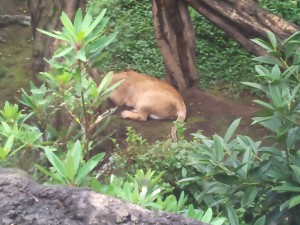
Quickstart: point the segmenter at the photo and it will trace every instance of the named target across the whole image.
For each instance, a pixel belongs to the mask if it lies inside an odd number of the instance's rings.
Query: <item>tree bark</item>
[[[186,2],[181,0],[152,0],[152,10],[156,39],[164,60],[166,80],[180,90],[185,90],[194,87],[198,79],[198,75],[195,64],[195,50],[196,46],[195,41],[195,33],[188,10],[188,6]]]
[[[50,59],[57,46],[54,39],[43,34],[37,31],[36,28],[39,28],[50,32],[54,30],[59,30],[60,26],[60,18],[62,11],[66,12],[69,17],[73,18],[77,9],[80,8],[85,9],[86,0],[28,0],[28,6],[30,10],[32,23],[32,30],[34,42],[33,44],[32,63],[32,67],[34,75],[36,75],[40,72],[49,70],[49,64],[43,59]]]
[[[256,55],[264,55],[265,51],[249,40],[252,38],[267,38],[267,31],[272,31],[280,41],[282,40],[299,30],[299,27],[292,23],[276,15],[275,15],[264,9],[260,8],[257,2],[252,0],[221,0],[223,1],[215,0],[186,0],[193,8],[226,33],[238,42],[250,53]]]
[[[196,83],[198,76],[195,66],[195,33],[188,12],[188,4],[231,37],[241,44],[249,53],[256,55],[265,55],[266,51],[249,40],[252,38],[267,38],[267,31],[271,31],[276,35],[279,40],[282,40],[299,30],[298,26],[259,7],[257,1],[249,0],[156,0],[152,0],[152,9],[155,32],[157,42],[162,54],[165,66],[167,80],[174,86],[181,90],[185,90],[193,87]]]
[[[18,224],[27,225],[31,224],[42,225],[59,225],[63,224],[76,225],[81,225],[120,224],[134,224],[181,225],[187,224],[192,225],[206,225],[199,221],[195,221],[179,215],[163,212],[153,212],[142,208],[136,205],[122,201],[122,200],[96,193],[88,189],[82,189],[63,186],[43,186],[30,179],[26,173],[17,169],[0,169],[0,224],[5,225]]]

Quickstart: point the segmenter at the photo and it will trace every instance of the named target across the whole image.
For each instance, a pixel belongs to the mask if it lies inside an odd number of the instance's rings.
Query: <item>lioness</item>
[[[120,106],[124,105],[134,108],[131,111],[127,110],[121,112],[121,117],[142,121],[146,121],[148,117],[155,119],[176,119],[179,121],[184,121],[186,117],[186,106],[181,96],[175,88],[163,81],[153,77],[138,73],[131,70],[126,71],[114,74],[111,83],[111,85],[121,80],[124,81],[107,96],[115,105]]]

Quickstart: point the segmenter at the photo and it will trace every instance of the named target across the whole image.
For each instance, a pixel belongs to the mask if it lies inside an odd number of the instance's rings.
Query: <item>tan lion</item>
[[[127,110],[121,112],[121,117],[141,121],[146,121],[148,117],[155,119],[176,119],[183,122],[186,118],[186,106],[181,96],[175,88],[163,81],[153,77],[138,73],[131,70],[126,71],[114,74],[112,80],[111,85],[112,85],[119,81],[124,80],[121,84],[110,93],[108,97],[115,105],[120,106],[124,105],[134,108],[131,111]]]

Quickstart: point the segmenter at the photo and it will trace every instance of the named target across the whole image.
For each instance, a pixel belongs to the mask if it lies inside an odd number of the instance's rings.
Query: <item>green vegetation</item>
[[[142,1],[128,0],[124,1],[118,0],[106,0],[104,1],[89,1],[89,5],[94,15],[98,15],[100,10],[104,8],[108,8],[108,15],[111,19],[112,23],[108,26],[107,30],[114,30],[118,31],[117,41],[111,45],[109,49],[101,56],[98,63],[96,63],[101,72],[110,71],[118,71],[126,69],[131,69],[158,77],[162,77],[164,73],[163,61],[156,43],[152,19],[151,8],[151,1]]]
[[[300,117],[299,110],[300,97],[299,92],[300,85],[299,62],[300,31],[279,44],[274,35],[269,33],[269,42],[258,39],[252,40],[256,43],[267,50],[272,56],[256,57],[255,61],[265,64],[255,66],[258,76],[264,80],[264,84],[260,83],[244,82],[244,84],[262,91],[267,99],[254,101],[265,109],[263,116],[253,118],[253,124],[259,124],[270,131],[270,135],[265,137],[272,145],[263,145],[261,140],[256,141],[246,135],[234,135],[241,119],[234,120],[223,137],[216,134],[209,138],[199,132],[192,135],[194,140],[190,141],[182,139],[178,143],[173,143],[169,140],[165,141],[159,141],[154,144],[150,144],[131,129],[128,129],[127,144],[126,151],[116,148],[117,154],[112,156],[111,165],[116,171],[122,170],[131,174],[138,169],[146,170],[151,168],[162,175],[162,179],[173,188],[173,193],[178,199],[183,191],[187,196],[187,202],[197,208],[209,207],[218,215],[228,218],[228,224],[298,224],[300,220],[298,213],[300,205],[300,157],[299,150],[300,130],[299,121]]]
[[[97,15],[101,9],[108,8],[110,17],[113,22],[108,29],[117,30],[119,33],[117,40],[103,56],[98,66],[101,71],[116,71],[128,68],[158,77],[162,77],[164,73],[162,58],[156,43],[154,33],[151,10],[151,1],[141,0],[138,1],[134,0],[90,0],[89,4],[93,10],[94,15]],[[254,63],[251,59],[251,55],[244,50],[236,41],[229,37],[222,31],[214,26],[208,21],[203,16],[191,9],[191,16],[195,28],[197,41],[196,58],[196,65],[200,75],[199,86],[205,89],[216,89],[228,93],[238,92],[248,87],[239,83],[242,81],[254,81],[259,79],[255,76]],[[278,0],[274,1],[264,0],[260,0],[260,5],[274,13],[282,16],[296,23],[300,20],[299,8],[296,1],[282,1]]]
[[[296,25],[300,25],[300,19],[299,15],[300,11],[300,1],[296,0],[295,1],[291,0],[283,0],[285,1],[277,0],[271,0],[273,1],[267,0],[258,0],[259,4],[264,8],[273,13],[291,21],[292,22],[298,24]]]
[[[73,23],[63,12],[61,19],[64,29],[59,32],[51,33],[39,30],[45,34],[63,42],[49,62],[52,68],[51,72],[41,73],[45,83],[38,87],[31,83],[29,92],[22,90],[23,94],[20,101],[24,108],[8,102],[0,112],[0,167],[16,165],[25,151],[40,153],[33,172],[36,178],[47,183],[57,183],[78,186],[88,186],[101,193],[118,197],[153,210],[163,210],[182,214],[192,218],[216,225],[228,224],[233,225],[247,225],[280,224],[287,225],[300,224],[300,155],[299,151],[300,131],[299,96],[300,80],[300,31],[279,44],[273,33],[268,33],[269,41],[254,39],[253,41],[268,51],[270,56],[258,57],[254,59],[257,64],[254,68],[262,82],[248,80],[242,84],[262,92],[266,98],[254,101],[265,109],[261,116],[253,118],[253,124],[261,125],[270,131],[270,135],[265,137],[271,145],[263,143],[244,135],[235,135],[241,119],[236,119],[229,127],[223,136],[216,134],[210,137],[204,136],[200,131],[192,134],[192,140],[186,140],[183,135],[184,129],[183,124],[175,124],[179,132],[177,143],[167,140],[150,144],[130,127],[127,129],[126,148],[121,147],[116,143],[115,150],[111,155],[100,151],[98,145],[102,138],[99,132],[104,129],[102,122],[110,112],[103,114],[95,113],[104,101],[107,95],[115,86],[108,87],[112,74],[108,73],[99,85],[89,78],[87,71],[91,64],[98,64],[110,58],[115,69],[126,65],[117,63],[128,58],[126,66],[137,70],[150,71],[163,68],[155,61],[151,62],[153,70],[147,69],[149,65],[140,63],[151,55],[147,49],[139,49],[141,57],[132,53],[130,48],[124,48],[132,42],[123,45],[122,52],[117,45],[108,51],[103,51],[107,45],[113,45],[116,35],[112,31],[124,28],[115,24],[109,25],[103,10],[94,20],[89,12],[85,15],[78,9]],[[136,12],[132,8],[139,4],[140,13],[149,8],[140,2],[127,0],[121,4],[132,14]],[[130,60],[141,62],[132,68]],[[105,166],[101,165],[105,154],[107,158]],[[130,38],[132,33],[121,32]],[[238,73],[234,64],[233,74]],[[120,2],[111,0],[112,5]],[[106,173],[110,173],[110,177],[104,177]],[[112,67],[106,64],[105,70]],[[145,32],[141,24],[140,31]],[[235,49],[227,48],[232,53]],[[236,49],[237,56],[241,53]]]

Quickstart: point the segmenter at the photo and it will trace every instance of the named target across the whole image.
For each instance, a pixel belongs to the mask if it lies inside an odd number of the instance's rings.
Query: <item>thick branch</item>
[[[250,41],[249,39],[258,37],[261,38],[267,38],[267,31],[272,31],[277,36],[279,40],[282,40],[300,29],[294,24],[259,7],[255,1],[251,0],[221,0],[223,1],[215,0],[186,0],[193,8],[221,29],[228,35],[235,39],[237,41],[249,52],[256,55],[264,55],[265,51]]]
[[[192,87],[195,85],[198,78],[198,74],[194,63],[195,55],[195,34],[188,11],[188,7],[185,1],[179,0],[166,1],[164,0],[152,0],[152,10],[156,39],[164,60],[166,72],[166,77],[169,83],[173,84],[175,86],[180,90],[184,90]]]

